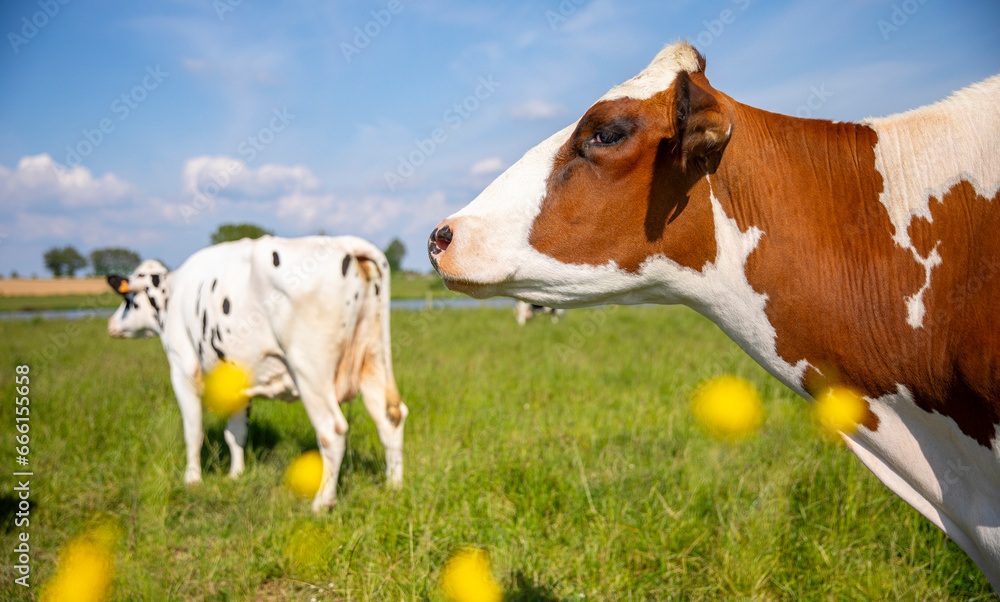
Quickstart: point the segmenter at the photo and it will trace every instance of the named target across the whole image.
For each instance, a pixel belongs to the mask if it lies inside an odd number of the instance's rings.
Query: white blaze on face
[[[886,118],[870,119],[861,122],[875,129],[878,136],[875,167],[883,178],[883,189],[880,198],[894,227],[892,238],[899,247],[910,250],[915,261],[925,269],[925,281],[920,290],[903,300],[907,307],[908,322],[912,328],[922,327],[925,308],[922,295],[931,287],[932,270],[943,262],[935,247],[925,256],[921,256],[910,239],[908,229],[914,217],[932,221],[930,198],[941,200],[944,194],[962,180],[971,183],[977,194],[991,200],[1000,188],[1000,165],[995,154],[981,153],[983,137],[991,135],[994,139],[985,144],[1000,149],[1000,75],[965,89],[936,104]],[[975,145],[961,143],[966,141],[980,141]]]
[[[455,225],[455,239],[448,251],[451,261],[450,268],[457,277],[480,283],[498,283],[510,279],[521,265],[532,260],[538,253],[531,248],[528,242],[531,228],[546,193],[546,183],[553,166],[556,153],[569,137],[577,125],[573,123],[529,151],[516,163],[497,178],[470,204],[449,218]]]

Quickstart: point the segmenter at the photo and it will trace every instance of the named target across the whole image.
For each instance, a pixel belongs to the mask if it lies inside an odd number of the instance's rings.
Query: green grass
[[[101,516],[116,518],[123,534],[117,552],[116,600],[285,600],[441,600],[440,569],[451,554],[468,544],[486,548],[507,600],[622,600],[815,599],[993,599],[989,583],[956,545],[878,482],[843,446],[823,437],[812,423],[808,406],[763,372],[708,322],[680,307],[571,311],[563,324],[538,319],[519,329],[510,310],[398,312],[392,316],[396,378],[411,412],[407,425],[405,485],[399,492],[384,489],[384,458],[371,421],[357,400],[344,410],[352,426],[336,509],[319,518],[280,484],[283,471],[298,454],[317,445],[301,405],[262,401],[254,404],[247,474],[230,482],[221,421],[207,417],[208,442],[203,452],[204,484],[184,488],[181,423],[158,340],[108,340],[103,320],[0,323],[0,383],[4,466],[13,471],[13,367],[26,362],[31,368],[31,534],[35,589],[53,574],[59,547]],[[711,440],[692,420],[688,399],[699,380],[723,373],[751,379],[764,397],[768,413],[760,434],[730,445]],[[9,521],[14,502],[8,475],[0,499],[7,514],[0,549],[11,550],[18,532]],[[0,599],[25,599],[7,562],[0,564]]]
[[[0,296],[0,312],[5,311],[58,310],[69,309],[115,308],[122,302],[121,297],[113,292],[99,294],[83,294],[36,296]]]
[[[451,291],[446,288],[441,278],[436,273],[423,274],[408,272],[392,273],[391,292],[392,299],[424,299],[429,295],[435,298],[452,297],[462,297],[463,295]]]
[[[106,293],[91,295],[83,294],[40,296],[0,296],[0,312],[11,311],[111,308],[117,307],[121,302],[120,296],[110,291]],[[392,299],[425,299],[429,293],[434,298],[463,296],[446,289],[440,277],[435,274],[421,274],[405,272],[393,274],[391,285]]]

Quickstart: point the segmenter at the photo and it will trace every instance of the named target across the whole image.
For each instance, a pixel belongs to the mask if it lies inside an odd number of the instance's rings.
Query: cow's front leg
[[[200,394],[196,381],[197,367],[194,372],[173,366],[171,370],[171,380],[182,415],[187,460],[184,477],[184,482],[189,485],[201,482],[200,452],[203,441],[202,412]]]
[[[224,437],[229,447],[231,459],[231,465],[229,473],[229,477],[234,479],[241,475],[245,466],[245,451],[248,429],[249,403],[229,417],[224,433]]]

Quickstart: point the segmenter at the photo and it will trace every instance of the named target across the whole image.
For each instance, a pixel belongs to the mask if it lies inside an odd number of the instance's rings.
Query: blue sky
[[[396,235],[407,244],[406,268],[429,270],[423,244],[433,225],[474,198],[496,175],[536,143],[575,120],[606,90],[638,73],[664,44],[686,37],[706,55],[712,85],[743,103],[778,112],[849,121],[916,108],[1000,71],[1000,1],[840,0],[793,2],[746,0],[612,2],[608,0],[546,0],[538,2],[379,1],[364,3],[239,0],[139,2],[6,1],[0,9],[0,239],[0,274],[46,275],[40,256],[50,246],[72,244],[84,253],[105,246],[127,246],[174,267],[205,244],[219,223],[250,220],[287,237],[324,232],[364,236],[383,247]]]

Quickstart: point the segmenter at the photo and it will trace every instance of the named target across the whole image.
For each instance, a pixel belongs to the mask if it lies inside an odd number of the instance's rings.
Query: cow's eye
[[[623,128],[611,126],[597,131],[588,142],[596,146],[613,146],[623,141],[626,137],[626,133]]]

